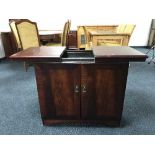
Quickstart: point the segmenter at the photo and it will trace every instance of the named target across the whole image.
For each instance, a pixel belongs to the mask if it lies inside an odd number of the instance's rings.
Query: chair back
[[[135,25],[131,24],[124,25],[122,24],[118,26],[116,32],[117,33],[129,33],[127,34],[131,35],[135,27]]]
[[[20,41],[16,27],[15,22],[16,21],[10,21],[9,24],[10,27],[14,37],[17,47],[19,50],[21,48],[21,44]]]
[[[28,48],[31,47],[36,47],[40,46],[40,41],[38,31],[37,24],[34,22],[32,22],[29,20],[24,19],[26,20],[22,20],[15,23],[15,24],[19,38],[21,46],[21,47],[23,50]]]
[[[118,25],[116,32],[117,33],[124,33],[124,32],[126,25],[120,24],[122,25]]]
[[[61,40],[61,45],[63,46],[67,46],[68,39],[68,35],[70,31],[71,23],[71,22],[69,19],[65,24],[64,26],[62,35]]]
[[[127,33],[131,35],[135,27],[135,25],[131,24],[127,24],[124,30],[124,33]]]

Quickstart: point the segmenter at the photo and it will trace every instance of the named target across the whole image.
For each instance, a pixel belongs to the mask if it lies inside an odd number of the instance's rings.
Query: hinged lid
[[[29,61],[45,61],[56,62],[60,62],[61,55],[62,55],[66,47],[58,46],[43,46],[39,47],[32,47],[27,49],[14,54],[10,56],[10,59]]]
[[[98,46],[93,48],[93,52],[95,57],[95,62],[101,62],[110,61],[114,61],[118,62],[118,61],[122,62],[131,61],[145,61],[147,57],[147,55],[142,53],[137,50],[127,46],[118,46],[120,47],[116,46]]]

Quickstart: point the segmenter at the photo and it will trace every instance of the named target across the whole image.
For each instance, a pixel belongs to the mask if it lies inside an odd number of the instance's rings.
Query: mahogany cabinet
[[[44,124],[48,125],[49,123],[52,124],[58,122],[65,122],[66,119],[82,121],[83,120],[95,121],[96,120],[102,120],[102,123],[109,125],[119,125],[121,118],[122,111],[123,107],[124,97],[128,67],[128,63],[123,65],[119,64],[114,66],[108,64],[104,65],[88,64],[71,64],[73,65],[65,64],[41,64],[37,63],[39,64],[35,64],[36,77],[39,96],[41,113]]]
[[[91,51],[70,51],[65,49],[65,47],[38,47],[34,48],[30,48],[12,55],[9,59],[16,60],[27,61],[34,64],[35,70],[38,93],[41,114],[42,120],[44,125],[52,125],[58,123],[100,123],[105,125],[116,126],[120,125],[122,114],[127,79],[129,62],[132,61],[144,61],[147,57],[146,55],[136,50],[129,47],[96,47]]]

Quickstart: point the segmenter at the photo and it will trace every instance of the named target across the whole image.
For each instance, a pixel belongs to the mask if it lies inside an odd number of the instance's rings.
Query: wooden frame
[[[128,44],[130,36],[129,34],[125,34],[121,33],[122,34],[112,33],[99,34],[95,33],[97,34],[91,34],[90,32],[90,39],[91,37],[90,41],[92,42],[93,46],[98,46],[101,42],[101,44],[105,42],[104,41],[108,42],[107,41],[111,42],[115,41],[113,42],[120,42],[118,43],[122,46],[128,46]]]
[[[82,26],[78,26],[77,29],[77,44],[78,48],[85,48],[85,44],[89,42],[83,42],[83,44],[81,38],[84,37],[82,38],[88,41],[90,38],[89,39],[88,31],[97,31],[95,30],[100,31],[108,31],[115,32],[118,25],[91,25],[91,26],[84,25]],[[84,29],[85,27],[86,31]]]
[[[117,29],[119,25],[103,25],[105,26],[99,25],[101,26],[95,25],[97,26],[78,26],[77,32],[78,34],[78,41],[77,39],[78,44],[78,48],[86,48],[90,43],[91,41],[92,46],[98,46],[99,44],[108,45],[108,43],[106,44],[104,44],[104,42],[109,42],[112,46],[112,43],[114,47],[115,46],[114,41],[115,43],[117,42],[116,46],[128,46],[129,40],[131,36],[132,32],[128,33],[124,32],[117,32]],[[127,27],[128,25],[129,24],[125,25]],[[135,27],[134,24],[133,26]]]

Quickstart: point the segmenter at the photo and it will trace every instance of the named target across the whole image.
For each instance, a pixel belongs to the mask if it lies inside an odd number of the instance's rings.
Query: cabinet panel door
[[[112,118],[118,120],[121,118],[122,111],[124,99],[128,69],[128,63],[126,64],[115,64],[117,65],[112,64],[112,65],[108,64],[104,64],[88,66],[83,66],[82,73],[82,83],[84,83],[87,87],[87,92],[83,93],[82,96],[81,101],[82,113],[82,117],[86,119],[88,118],[95,119],[108,119]]]
[[[55,64],[39,64],[35,66],[38,91],[40,103],[40,107],[42,116],[42,118],[46,119],[50,118],[61,119],[76,119],[80,117],[80,92],[79,88],[80,80],[80,66],[75,65]]]
[[[96,114],[96,110],[94,108],[96,107],[95,103],[96,105],[95,97],[95,93],[94,95],[95,89],[94,81],[95,79],[95,69],[94,71],[95,66],[92,64],[84,64],[86,65],[81,65],[81,118],[85,119],[88,118],[88,119],[92,117],[93,119]]]

